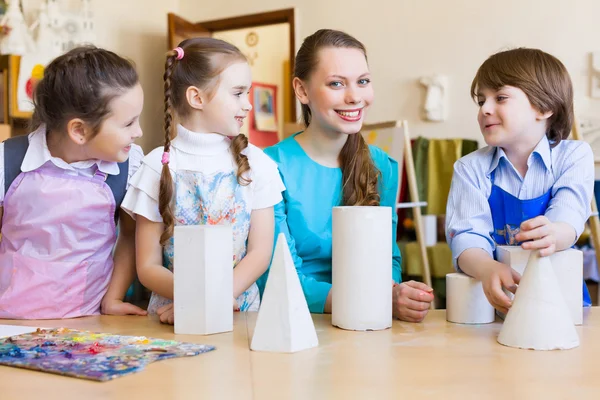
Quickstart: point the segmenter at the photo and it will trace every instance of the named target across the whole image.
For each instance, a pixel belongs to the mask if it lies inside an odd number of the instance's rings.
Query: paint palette
[[[0,339],[0,365],[10,366],[99,381],[106,381],[139,371],[152,362],[170,358],[192,356],[214,350],[213,346],[180,342],[141,336],[125,336],[76,330],[65,328],[39,329],[33,332]]]

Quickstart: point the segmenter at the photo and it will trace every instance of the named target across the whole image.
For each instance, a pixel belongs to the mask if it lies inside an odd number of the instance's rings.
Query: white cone
[[[279,234],[270,270],[258,316],[251,344],[251,350],[272,352],[291,353],[318,346],[318,340],[312,319],[284,234]]]
[[[579,339],[548,256],[540,258],[539,251],[533,251],[530,256],[512,305],[507,315],[497,340],[501,344],[512,347],[537,350],[570,349],[579,346]]]

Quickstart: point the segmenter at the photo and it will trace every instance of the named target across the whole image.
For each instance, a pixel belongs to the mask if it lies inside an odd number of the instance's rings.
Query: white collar
[[[46,129],[45,125],[41,125],[37,130],[29,134],[29,145],[21,166],[22,172],[27,172],[35,170],[39,168],[47,162],[50,161],[58,167],[67,170],[79,170],[89,168],[96,164],[100,172],[112,175],[118,175],[120,171],[118,163],[94,159],[75,162],[69,164],[62,159],[51,155],[47,145],[46,134]]]
[[[178,124],[177,127],[177,137],[172,140],[171,145],[181,151],[186,153],[198,155],[216,155],[228,150],[231,144],[231,140],[227,137],[221,134],[215,133],[200,133],[189,130]]]

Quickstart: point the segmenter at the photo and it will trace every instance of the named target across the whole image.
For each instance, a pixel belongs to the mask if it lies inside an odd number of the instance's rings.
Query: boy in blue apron
[[[539,250],[543,257],[572,246],[583,231],[585,223],[590,215],[594,181],[594,164],[592,151],[587,142],[568,140],[573,120],[573,90],[571,80],[565,67],[558,59],[540,50],[521,48],[497,53],[488,58],[479,69],[471,85],[471,94],[479,106],[478,121],[487,146],[456,161],[448,202],[446,234],[456,268],[481,281],[488,300],[499,311],[506,313],[512,304],[501,288],[514,292],[520,279],[519,274],[506,265],[494,260],[495,245],[518,245],[527,250]],[[591,305],[589,294],[583,282],[583,306]]]

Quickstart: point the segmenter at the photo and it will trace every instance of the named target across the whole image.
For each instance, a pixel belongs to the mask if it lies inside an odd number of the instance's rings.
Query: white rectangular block
[[[430,247],[435,246],[437,242],[437,215],[423,215],[422,218],[423,224],[423,228],[425,240],[425,246]]]
[[[204,335],[232,331],[233,327],[233,241],[232,230],[231,226],[215,225],[196,225],[194,226],[175,226],[174,231],[174,313],[175,319],[174,330],[176,334],[199,334]]]
[[[551,263],[562,293],[575,325],[581,325],[583,322],[583,295],[582,291],[583,279],[583,252],[573,249],[567,249],[553,254],[550,258]],[[518,246],[497,246],[496,255],[498,261],[508,265],[522,275],[528,262],[531,251],[525,250]],[[513,298],[512,293],[507,293],[510,298]]]

